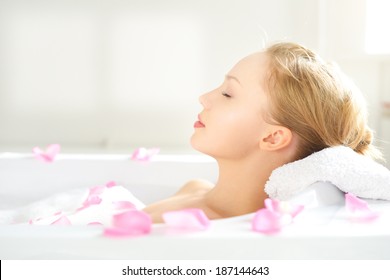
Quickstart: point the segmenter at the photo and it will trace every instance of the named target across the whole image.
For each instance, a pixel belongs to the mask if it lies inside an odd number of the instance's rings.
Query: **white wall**
[[[130,151],[139,146],[156,146],[167,152],[191,152],[188,140],[191,135],[193,122],[201,108],[198,102],[198,96],[218,85],[222,80],[224,75],[238,59],[262,48],[264,41],[287,40],[297,41],[315,49],[327,58],[335,58],[364,90],[369,91],[368,101],[376,113],[383,94],[382,77],[383,61],[364,56],[364,30],[365,0],[297,0],[247,0],[213,1],[203,0],[191,1],[169,0],[130,1],[90,0],[57,1],[39,0],[32,1],[0,0],[0,151],[30,151],[32,146],[60,142],[65,152],[82,151]],[[390,136],[378,114],[370,119],[371,124],[384,135]]]

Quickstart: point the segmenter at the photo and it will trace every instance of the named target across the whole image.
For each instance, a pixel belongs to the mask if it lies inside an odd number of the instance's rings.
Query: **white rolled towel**
[[[330,182],[344,192],[348,192],[362,198],[375,199],[390,200],[390,170],[368,157],[357,153],[350,148],[343,146],[337,146],[324,149],[300,160],[286,164],[274,170],[266,184],[265,191],[271,199],[288,200],[315,182]]]

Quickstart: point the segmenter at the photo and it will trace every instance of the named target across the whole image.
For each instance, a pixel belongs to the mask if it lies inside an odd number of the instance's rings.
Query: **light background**
[[[294,41],[304,44],[320,53],[325,59],[336,61],[361,89],[368,100],[371,126],[376,130],[377,143],[390,161],[390,113],[383,109],[383,102],[390,102],[390,50],[389,43],[379,41],[388,37],[389,19],[380,13],[380,0],[201,0],[136,0],[77,0],[60,1],[38,0],[0,0],[0,152],[30,152],[33,146],[45,146],[51,143],[61,143],[64,152],[130,153],[136,146],[160,147],[162,153],[194,153],[189,143],[197,113],[202,111],[197,96],[216,87],[223,79],[226,72],[242,57],[259,50],[267,43],[283,40]]]

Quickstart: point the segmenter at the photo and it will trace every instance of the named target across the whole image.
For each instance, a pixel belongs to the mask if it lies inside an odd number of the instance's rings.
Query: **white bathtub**
[[[154,225],[150,235],[142,237],[119,239],[112,239],[103,236],[101,227],[81,226],[67,226],[0,225],[0,259],[390,259],[390,210],[389,203],[373,203],[374,209],[381,212],[380,219],[371,224],[359,224],[353,223],[339,215],[343,208],[342,203],[331,201],[320,201],[324,196],[320,193],[327,188],[320,185],[310,189],[296,199],[303,201],[308,198],[317,200],[317,207],[305,210],[294,223],[275,236],[262,235],[251,230],[251,221],[253,214],[232,218],[212,221],[211,227],[205,231],[182,234],[174,234],[164,225]],[[62,155],[52,164],[43,163],[26,154],[1,154],[0,159],[0,210],[15,208],[54,194],[75,189],[101,185],[112,180],[127,188],[137,197],[146,204],[170,196],[189,179],[200,178],[215,181],[217,169],[215,162],[206,157],[194,155],[157,155],[152,162],[144,163],[130,161],[128,156],[116,155]]]

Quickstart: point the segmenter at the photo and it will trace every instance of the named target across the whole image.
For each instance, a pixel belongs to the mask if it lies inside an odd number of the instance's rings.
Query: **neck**
[[[219,170],[219,177],[215,186],[206,196],[206,204],[222,217],[227,217],[241,215],[254,212],[264,206],[264,200],[268,197],[264,191],[264,187],[273,169],[277,167],[266,157],[254,157],[236,160],[217,159]],[[260,160],[264,158],[268,160]]]

